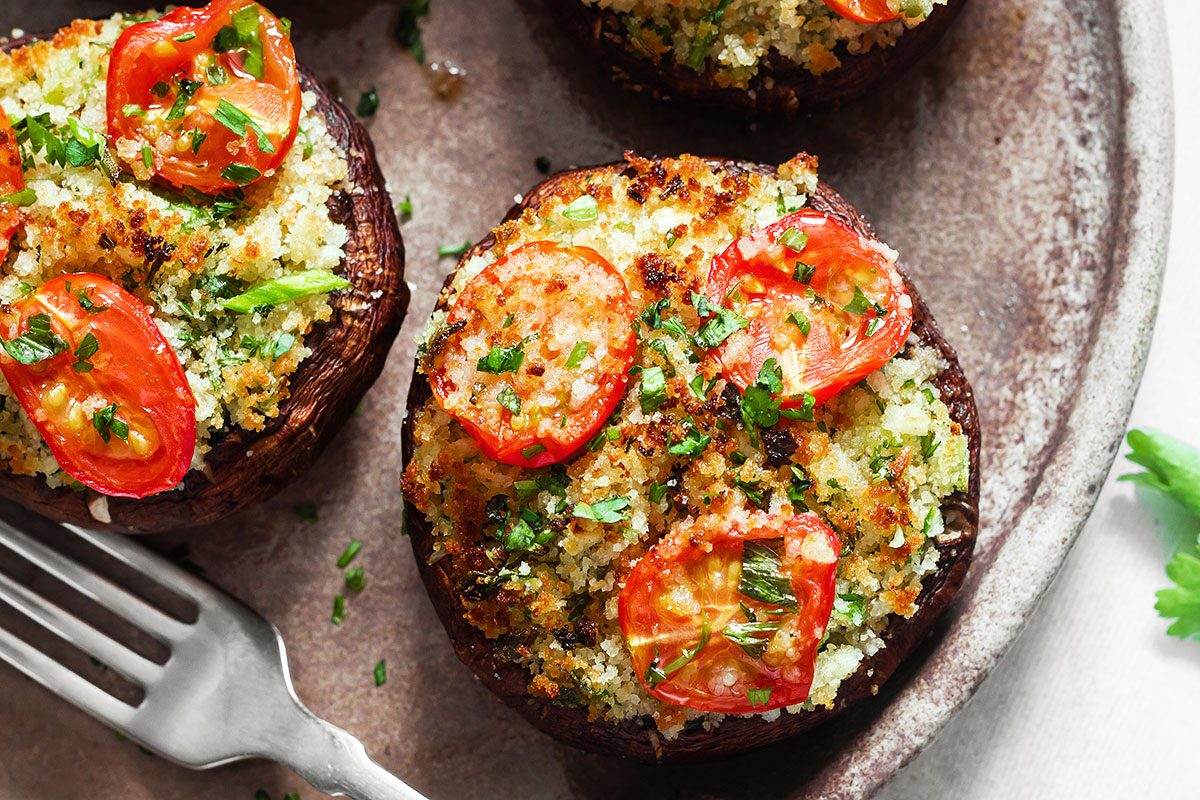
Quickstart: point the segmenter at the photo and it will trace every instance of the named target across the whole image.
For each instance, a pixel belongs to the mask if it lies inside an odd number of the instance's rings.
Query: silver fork
[[[301,704],[292,685],[282,638],[274,626],[254,611],[166,560],[120,536],[67,526],[75,535],[168,590],[194,603],[199,610],[195,623],[183,623],[111,581],[0,520],[0,544],[165,645],[171,653],[165,665],[146,658],[0,572],[0,601],[77,647],[144,691],[144,699],[135,707],[113,696],[0,626],[0,659],[111,727],[168,760],[192,769],[206,769],[249,758],[265,758],[287,765],[322,793],[364,800],[425,800],[421,795],[371,760],[358,739],[317,717]]]

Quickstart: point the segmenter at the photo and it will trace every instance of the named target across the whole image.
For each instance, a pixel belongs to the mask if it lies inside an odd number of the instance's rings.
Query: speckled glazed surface
[[[462,65],[468,77],[455,98],[438,100],[425,73],[391,42],[395,5],[378,0],[309,4],[276,0],[274,10],[294,18],[300,58],[353,101],[369,84],[378,87],[382,107],[370,126],[394,194],[411,193],[416,213],[403,229],[414,293],[408,321],[380,382],[310,474],[271,503],[189,537],[191,558],[215,581],[267,614],[286,635],[299,693],[317,712],[358,734],[379,760],[432,798],[556,797],[860,797],[868,794],[922,747],[986,675],[1031,613],[1087,515],[1121,435],[1153,320],[1165,247],[1170,175],[1169,83],[1160,9],[1154,0],[996,0],[970,3],[937,52],[904,78],[857,104],[816,118],[757,127],[681,112],[620,91],[546,20],[538,0],[438,0],[425,27],[430,60]],[[800,148],[820,155],[823,176],[859,207],[903,257],[975,387],[984,433],[982,526],[976,563],[963,591],[932,639],[877,698],[805,739],[716,765],[653,769],[577,753],[547,739],[487,694],[456,660],[419,584],[407,543],[400,540],[399,436],[416,334],[451,263],[436,257],[437,244],[477,239],[538,176],[533,159],[546,155],[555,168],[613,160],[626,147],[665,154],[683,151],[778,162]],[[194,775],[146,755],[6,669],[0,669],[0,798],[249,798],[260,787],[275,797],[303,788],[287,771],[258,763]],[[20,2],[0,6],[0,28],[51,29],[75,16],[108,14],[115,2]],[[363,539],[368,588],[350,601],[345,625],[329,625],[329,607],[342,582],[334,562],[350,536]],[[291,508],[310,501],[319,507],[317,523],[300,521]],[[377,690],[370,670],[386,657],[391,679]]]

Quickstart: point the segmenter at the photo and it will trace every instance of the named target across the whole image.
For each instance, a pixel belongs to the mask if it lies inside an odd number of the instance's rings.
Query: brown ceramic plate
[[[359,734],[381,761],[432,798],[556,797],[863,797],[921,749],[987,673],[1028,618],[1090,509],[1117,446],[1138,380],[1156,303],[1165,245],[1171,145],[1165,39],[1158,6],[1132,0],[998,0],[968,4],[942,43],[904,78],[833,115],[755,128],[655,104],[612,85],[607,73],[578,52],[534,0],[437,0],[423,27],[429,60],[461,64],[468,76],[455,99],[439,100],[421,68],[394,44],[395,0],[283,1],[274,9],[294,19],[300,59],[323,80],[335,79],[351,106],[369,85],[378,87],[382,106],[369,126],[394,195],[412,194],[414,217],[403,228],[414,295],[408,322],[378,384],[304,480],[266,503],[189,537],[191,558],[214,580],[265,613],[284,631],[299,693],[316,711]],[[437,245],[477,240],[539,176],[533,159],[546,155],[555,169],[618,159],[626,146],[650,153],[696,152],[776,164],[798,149],[821,155],[822,175],[870,219],[882,239],[896,247],[974,385],[985,439],[980,534],[973,571],[930,641],[909,659],[876,700],[822,727],[822,739],[707,765],[642,767],[558,745],[499,702],[459,663],[427,598],[399,528],[400,429],[417,333],[453,260],[436,258]],[[261,764],[196,775],[143,755],[66,705],[0,667],[0,796],[29,800],[89,796],[142,800],[252,797],[256,789],[315,797],[286,772]],[[0,4],[0,29],[50,30],[71,16],[108,14],[118,0],[47,0]],[[329,625],[330,603],[343,584],[334,562],[351,535],[363,539],[367,589],[351,599],[343,626]],[[291,513],[293,504],[316,502],[320,520],[310,525]],[[386,657],[389,683],[375,689],[370,670]]]

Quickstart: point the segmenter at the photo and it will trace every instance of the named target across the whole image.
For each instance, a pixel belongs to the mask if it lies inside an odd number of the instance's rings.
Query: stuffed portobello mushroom
[[[531,192],[489,236],[466,253],[449,279],[421,342],[404,434],[406,523],[423,579],[459,656],[489,688],[540,728],[578,747],[646,760],[683,760],[739,752],[795,735],[879,689],[963,583],[977,528],[979,430],[971,388],[916,291],[860,215],[816,176],[816,159],[802,155],[778,167],[697,158],[649,159],[626,153],[626,162],[554,175]]]
[[[0,60],[0,494],[59,520],[135,532],[205,524],[279,489],[311,463],[377,376],[407,304],[399,233],[368,136],[342,105],[296,64],[288,22],[250,0],[216,0],[202,8],[180,7],[168,13],[77,21],[53,35],[8,41]]]
[[[936,44],[967,0],[789,0],[763,3],[756,0],[558,0],[549,6],[604,63],[611,64],[614,77],[632,88],[651,92],[657,96],[751,115],[784,116],[828,106],[858,96],[888,76],[905,70]]]

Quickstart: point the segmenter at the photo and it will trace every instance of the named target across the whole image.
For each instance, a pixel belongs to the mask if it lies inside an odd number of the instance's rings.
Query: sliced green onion
[[[345,288],[351,285],[346,279],[328,270],[310,269],[265,282],[226,300],[222,301],[221,305],[228,310],[241,313],[249,313],[258,308],[271,307],[287,302],[314,295],[323,294]]]

